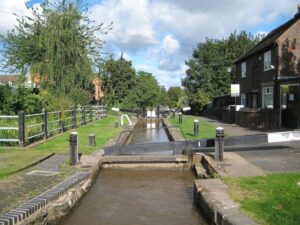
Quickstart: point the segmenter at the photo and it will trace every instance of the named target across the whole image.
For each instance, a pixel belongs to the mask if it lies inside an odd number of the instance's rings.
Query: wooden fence
[[[84,106],[79,108],[73,107],[71,109],[60,111],[47,112],[47,110],[43,110],[41,113],[33,114],[27,114],[23,111],[19,111],[17,115],[10,116],[6,115],[0,115],[0,146],[12,146],[18,143],[20,147],[25,147],[26,145],[42,139],[46,139],[59,133],[85,125],[101,118],[107,116],[107,110],[106,106],[91,106]]]

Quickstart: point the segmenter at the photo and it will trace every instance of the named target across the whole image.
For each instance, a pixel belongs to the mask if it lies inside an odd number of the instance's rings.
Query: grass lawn
[[[52,153],[69,153],[69,144],[68,139],[70,131],[68,131],[44,142],[31,147],[28,147],[24,149],[20,148],[0,148],[0,179],[5,177],[11,173],[26,166],[31,164],[48,155]],[[109,140],[117,135],[121,128],[114,128],[114,122],[118,120],[119,117],[111,115],[92,124],[87,125],[72,131],[78,131],[79,141],[79,151],[83,153],[88,154],[103,147]],[[88,134],[95,134],[96,138],[96,147],[88,147]]]
[[[258,220],[261,224],[268,225],[296,225],[300,224],[300,188],[297,184],[300,180],[300,173],[282,173],[278,174],[272,174],[262,177],[232,178],[224,178],[225,181],[230,188],[230,193],[234,200],[235,200],[241,204],[241,209],[247,214]]]
[[[202,120],[200,117],[185,115],[183,115],[182,124],[179,124],[178,117],[176,114],[176,118],[171,118],[170,120],[173,126],[180,126],[184,135],[187,140],[194,139],[210,138],[214,138],[215,136],[215,126],[207,122]],[[194,136],[194,119],[198,119],[199,121],[199,134],[198,136]]]

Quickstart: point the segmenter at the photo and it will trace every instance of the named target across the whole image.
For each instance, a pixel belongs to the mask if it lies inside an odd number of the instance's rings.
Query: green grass
[[[224,178],[225,181],[230,188],[230,195],[241,205],[241,209],[247,214],[253,217],[262,224],[267,225],[296,225],[300,224],[300,186],[298,186],[296,182],[300,182],[300,173],[283,173],[281,174],[272,174],[262,177],[232,178]]]
[[[179,124],[178,116],[175,117],[177,118],[171,118],[170,120],[172,125],[175,126],[180,126],[184,135],[187,140],[194,139],[210,138],[214,138],[215,136],[215,126],[205,121],[204,121],[199,117],[193,116],[183,115],[182,124]],[[198,136],[194,136],[194,119],[198,119],[199,121],[199,134]]]
[[[24,149],[20,148],[6,148],[0,147],[0,179],[5,177],[17,170],[29,165],[34,162],[52,153],[63,153],[67,154],[69,151],[69,144],[68,139],[70,131],[68,131],[44,142],[31,147],[28,147]],[[91,124],[90,124],[71,131],[77,131],[79,138],[79,151],[85,154],[89,154],[96,150],[101,149],[110,139],[114,137],[119,133],[121,128],[114,128],[114,122],[120,118],[116,116],[109,116]],[[95,134],[96,138],[96,147],[88,147],[88,134]]]

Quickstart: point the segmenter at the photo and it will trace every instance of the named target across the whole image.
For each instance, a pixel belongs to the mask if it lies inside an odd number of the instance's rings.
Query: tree
[[[119,106],[124,100],[130,91],[136,84],[136,74],[131,62],[126,60],[121,56],[120,59],[116,60],[111,57],[100,65],[100,71],[99,73],[103,81],[104,90],[105,94],[104,97],[104,101],[110,106]]]
[[[95,25],[88,18],[85,14],[88,10],[83,8],[80,0],[61,0],[56,4],[50,4],[47,0],[41,5],[42,11],[33,10],[33,15],[22,17],[18,19],[18,24],[13,30],[8,32],[6,36],[1,38],[4,44],[3,51],[3,55],[5,59],[4,65],[8,68],[12,68],[25,74],[30,69],[31,74],[39,74],[41,78],[41,87],[57,94],[68,94],[74,88],[89,89],[91,77],[93,73],[92,68],[93,62],[99,58],[99,53],[98,49],[102,47],[103,42],[96,36],[96,32],[106,33],[110,26],[103,28],[103,24]]]
[[[175,108],[179,107],[179,99],[184,96],[184,92],[181,87],[177,86],[173,87],[170,87],[167,92],[167,93],[169,100],[169,105],[171,108]]]
[[[143,71],[139,71],[137,75],[136,85],[133,88],[123,102],[123,108],[129,109],[128,108],[128,107],[132,109],[142,109],[143,111],[148,107],[153,107],[158,104],[159,88],[158,82],[152,74]]]
[[[233,77],[228,71],[229,68],[234,68],[234,60],[241,56],[255,44],[259,41],[260,37],[253,38],[252,36],[244,31],[238,34],[235,32],[231,34],[227,39],[218,40],[210,39],[206,39],[206,41],[198,44],[197,48],[193,52],[192,58],[185,63],[189,67],[186,72],[186,77],[182,80],[182,84],[186,89],[189,97],[190,103],[196,103],[200,92],[210,99],[217,96],[225,95],[230,93],[230,85],[233,81]],[[197,99],[193,99],[194,96]]]
[[[170,100],[166,90],[164,86],[159,86],[159,91],[157,99],[157,104],[161,106],[169,106],[169,104]]]

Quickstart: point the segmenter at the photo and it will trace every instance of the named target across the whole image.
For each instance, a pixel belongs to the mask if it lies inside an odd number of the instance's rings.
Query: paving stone
[[[2,218],[0,218],[0,225],[9,225],[9,220]]]
[[[70,157],[67,155],[55,155],[50,158],[44,161],[37,166],[37,167],[39,170],[52,171],[58,171],[60,170],[60,166]]]

